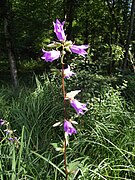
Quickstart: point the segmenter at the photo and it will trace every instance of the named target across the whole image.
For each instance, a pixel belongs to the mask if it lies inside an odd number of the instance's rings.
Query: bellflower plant
[[[64,130],[67,134],[71,136],[72,134],[76,134],[78,132],[76,130],[73,126],[70,121],[64,120]]]
[[[87,56],[87,52],[83,49],[86,49],[90,46],[86,45],[72,45],[70,48],[70,50],[74,53],[78,54],[84,57],[85,57],[86,54]]]
[[[53,22],[54,28],[54,32],[55,32],[57,37],[59,41],[65,41],[66,38],[65,33],[63,29],[63,27],[65,23],[65,21],[62,22],[62,23],[57,19],[56,18],[56,23]]]
[[[4,125],[5,124],[5,120],[1,119],[0,120],[0,126]]]
[[[43,54],[44,53],[42,57],[41,58],[43,59],[47,62],[51,62],[59,58],[60,56],[60,51],[55,50],[49,51],[42,50]]]
[[[7,129],[3,130],[7,133],[5,134],[9,134],[9,135],[13,134],[13,131],[9,129]]]
[[[55,50],[47,51],[43,49],[43,55],[41,58],[47,62],[52,62],[55,60],[60,58],[61,59],[62,73],[62,85],[63,103],[64,109],[63,107],[64,114],[63,121],[61,122],[57,122],[52,126],[54,127],[58,126],[62,124],[63,124],[63,129],[65,133],[65,135],[63,143],[64,164],[65,170],[65,176],[66,180],[68,180],[69,170],[68,172],[67,165],[66,148],[69,143],[68,140],[68,134],[69,136],[77,134],[77,130],[74,128],[72,124],[78,124],[76,121],[68,119],[67,117],[68,111],[67,113],[66,103],[67,105],[66,101],[69,101],[70,104],[75,110],[78,115],[84,115],[84,112],[88,110],[86,106],[88,105],[86,104],[84,104],[73,98],[82,90],[74,90],[70,92],[66,93],[65,86],[65,81],[66,77],[68,80],[71,76],[75,75],[75,73],[71,71],[70,66],[68,63],[66,70],[64,67],[65,63],[64,61],[64,57],[67,51],[78,54],[84,57],[87,55],[86,49],[90,46],[86,45],[74,45],[69,39],[67,42],[66,37],[64,30],[64,26],[65,22],[63,20],[62,24],[57,18],[56,21],[57,22],[53,22],[54,30],[55,33],[59,41],[60,42],[54,42],[48,45],[47,47],[51,48],[55,48]],[[60,149],[62,148],[57,148],[57,150]]]
[[[82,111],[87,111],[88,110],[86,106],[87,106],[87,104],[81,103],[77,100],[76,99],[72,99],[71,101],[70,99],[70,103],[73,108],[74,108],[78,115],[81,114],[83,115],[85,113]]]
[[[68,65],[69,66],[65,69],[64,70],[64,78],[69,78],[73,75],[75,75],[75,73],[71,71],[70,70],[70,66]]]
[[[14,142],[18,140],[17,137],[12,137],[8,138],[9,141]]]
[[[15,136],[14,135],[15,130],[11,130],[9,122],[5,120],[1,119],[0,120],[0,126],[3,126],[4,130],[3,130],[5,133],[5,136],[2,138],[8,140],[8,141],[18,143],[19,142],[17,137]],[[3,134],[4,136],[4,133],[2,133]]]

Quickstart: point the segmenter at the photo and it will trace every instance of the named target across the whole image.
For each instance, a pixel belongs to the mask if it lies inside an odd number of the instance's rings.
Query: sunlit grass
[[[82,93],[85,101],[87,101],[89,110],[84,116],[78,117],[75,119],[78,123],[77,130],[77,135],[70,137],[70,145],[67,149],[68,164],[68,168],[70,172],[69,180],[79,179],[82,180],[100,180],[104,179],[106,180],[119,179],[132,180],[135,175],[135,144],[134,140],[135,134],[135,105],[128,102],[123,95],[123,90],[120,86],[114,89],[108,81],[102,80],[102,76],[96,77],[94,82],[94,74],[89,81],[89,83],[84,81],[84,85],[79,83],[80,81],[76,79],[76,87],[84,87]],[[1,141],[0,147],[1,151],[1,156],[0,165],[1,171],[0,176],[2,180],[7,179],[45,179],[50,180],[54,179],[59,180],[65,179],[63,172],[63,152],[56,152],[51,143],[62,143],[63,135],[63,128],[59,127],[53,128],[52,126],[57,120],[63,121],[63,112],[61,92],[61,87],[56,79],[50,81],[46,75],[41,77],[35,77],[35,84],[32,88],[22,87],[16,92],[8,86],[2,86],[0,93],[0,104],[1,108],[0,113],[0,117],[9,121],[13,129],[16,129],[16,133],[19,138],[20,143],[18,147],[12,145],[7,142]],[[74,86],[71,80],[66,85],[69,90]],[[101,82],[98,90],[98,82]],[[79,94],[77,98],[81,98]]]

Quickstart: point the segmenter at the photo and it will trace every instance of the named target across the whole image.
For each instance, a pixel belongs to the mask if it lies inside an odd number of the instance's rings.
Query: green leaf
[[[68,164],[68,168],[69,172],[73,173],[71,172],[76,171],[80,163],[80,161],[75,161],[77,162],[72,162]]]

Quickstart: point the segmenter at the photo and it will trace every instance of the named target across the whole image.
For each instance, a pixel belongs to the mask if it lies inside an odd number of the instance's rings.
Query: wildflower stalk
[[[67,78],[67,79],[71,77],[73,75],[75,75],[75,73],[70,70],[70,66],[68,65],[66,69],[64,69],[64,57],[66,53],[66,51],[72,52],[80,55],[84,57],[88,54],[87,53],[85,50],[86,49],[90,46],[86,45],[73,45],[72,41],[68,41],[67,42],[66,37],[63,27],[65,23],[65,21],[62,22],[62,23],[57,19],[56,18],[56,22],[53,22],[54,28],[54,32],[55,32],[57,37],[60,42],[54,42],[48,45],[48,47],[56,48],[56,50],[46,51],[43,49],[42,48],[43,55],[41,58],[47,62],[52,62],[57,59],[61,56],[62,74],[62,87],[64,112],[64,120],[63,125],[65,133],[64,141],[63,145],[64,165],[66,177],[66,180],[68,180],[68,177],[69,173],[67,168],[67,164],[66,147],[68,143],[68,135],[76,134],[77,132],[75,128],[74,128],[72,124],[73,123],[72,121],[68,119],[68,115],[66,109],[66,100],[70,100],[69,101],[71,105],[75,110],[78,115],[83,115],[85,110],[86,111],[88,110],[86,106],[88,104],[85,104],[81,103],[77,100],[73,98],[81,91],[79,90],[77,90],[66,93],[65,87],[65,83],[64,79]],[[62,51],[59,50],[62,48]],[[74,123],[75,125],[75,120]]]
[[[64,164],[66,177],[65,179],[68,180],[68,173],[67,166],[66,153],[66,137],[64,140]]]
[[[63,63],[64,57],[64,52],[62,51],[61,63],[62,65],[62,90],[64,102],[64,118],[65,120],[67,115],[66,110],[66,99],[65,101],[66,93],[65,88],[64,73],[64,61]],[[64,139],[64,146],[63,144],[64,148],[63,146],[64,159],[64,163],[66,178],[66,180],[68,180],[68,175],[67,164],[66,149],[67,142],[66,141],[66,136]]]

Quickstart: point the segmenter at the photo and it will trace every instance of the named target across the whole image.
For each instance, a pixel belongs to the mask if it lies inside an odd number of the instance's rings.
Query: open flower
[[[56,18],[56,23],[53,22],[54,27],[54,31],[56,34],[56,35],[60,42],[61,41],[65,41],[66,38],[63,28],[65,21],[62,22],[62,23],[57,19]]]
[[[41,58],[45,60],[47,62],[51,62],[59,58],[60,56],[60,51],[52,50],[53,51],[48,51],[42,50],[43,54],[44,53],[42,57]]]
[[[83,49],[86,49],[90,46],[86,45],[72,45],[70,48],[70,50],[74,53],[78,54],[84,57],[86,57],[84,56],[88,53]]]
[[[64,131],[69,135],[76,134],[77,133],[76,129],[72,126],[71,122],[70,122],[66,120],[64,120]]]
[[[74,108],[78,115],[81,114],[83,115],[85,113],[82,111],[87,111],[88,110],[86,106],[88,104],[81,103],[77,100],[75,99],[71,99],[70,102],[71,106]]]
[[[64,69],[64,78],[69,78],[73,75],[75,75],[75,73],[71,71],[70,70],[70,66],[68,64],[68,68]]]
[[[17,141],[17,137],[12,137],[8,138],[9,141],[13,142]]]
[[[5,134],[10,134],[8,135],[13,134],[13,130],[7,129],[3,130],[7,133]]]
[[[1,119],[0,120],[0,126],[4,125],[5,124],[5,120]]]

